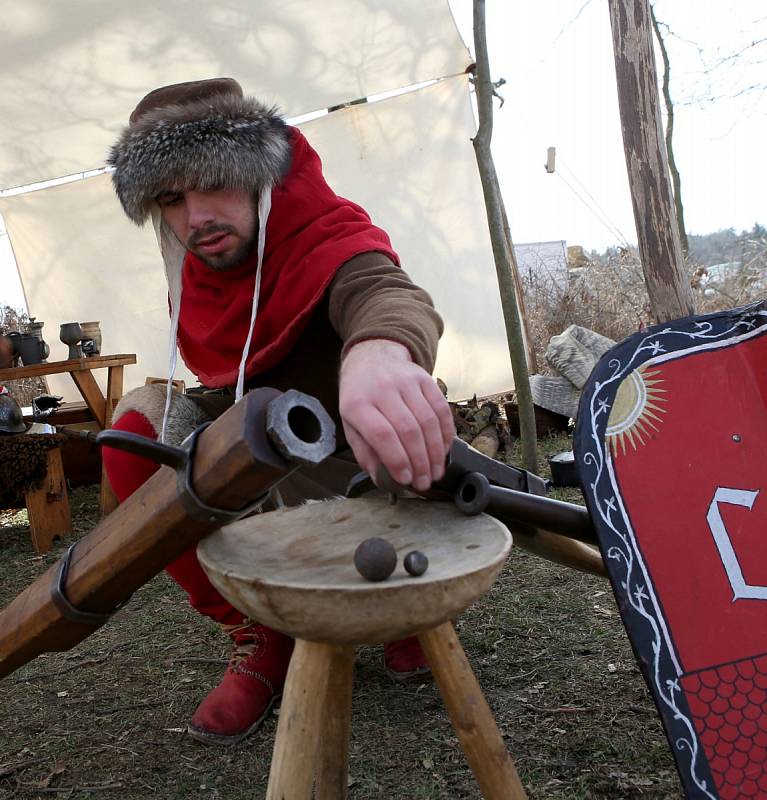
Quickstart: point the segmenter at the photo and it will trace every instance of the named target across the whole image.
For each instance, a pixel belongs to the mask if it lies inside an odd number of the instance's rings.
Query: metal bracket
[[[269,496],[268,491],[243,508],[237,510],[225,509],[207,505],[197,494],[192,483],[192,474],[194,463],[194,454],[198,437],[212,422],[206,422],[193,431],[184,441],[178,451],[184,454],[184,463],[176,467],[179,486],[179,498],[185,510],[190,517],[208,523],[214,523],[220,526],[236,521],[242,517],[257,510],[265,503]],[[294,473],[298,466],[286,473],[285,477]]]
[[[61,559],[55,580],[51,590],[51,597],[55,606],[61,613],[64,618],[79,623],[99,627],[108,621],[113,615],[127,604],[131,598],[132,594],[109,612],[91,612],[82,610],[73,605],[66,595],[65,586],[68,575],[71,557],[79,541],[72,544]]]
[[[205,423],[190,434],[178,448],[135,433],[110,429],[95,434],[91,432],[77,432],[77,438],[84,438],[100,446],[109,446],[171,467],[176,471],[180,504],[187,516],[206,531],[235,521],[259,509],[268,500],[273,489],[303,465],[316,465],[335,451],[335,424],[316,399],[297,391],[282,393],[274,389],[263,388],[255,390],[261,396],[248,405],[247,412],[258,425],[266,424],[265,432],[269,441],[265,449],[273,448],[262,460],[265,468],[280,475],[265,488],[264,482],[258,483],[259,496],[244,507],[236,510],[211,506],[202,500],[193,486],[193,470],[198,437],[212,422]],[[66,595],[66,584],[76,543],[67,550],[60,562],[51,591],[52,602],[64,618],[74,622],[97,627],[104,624],[127,600],[108,612],[85,611],[75,607]],[[262,448],[261,437],[254,437],[252,444]],[[71,436],[76,433],[63,428]]]
[[[180,499],[186,513],[195,519],[220,525],[228,524],[258,509],[269,497],[268,491],[245,507],[237,510],[217,508],[204,503],[197,494],[192,483],[192,475],[197,437],[212,423],[208,422],[195,429],[179,447],[172,447],[140,435],[110,429],[98,433],[95,438],[97,444],[123,450],[172,467],[177,471]],[[108,612],[92,612],[79,609],[66,597],[65,587],[73,553],[78,542],[74,542],[61,559],[51,593],[52,601],[63,617],[74,622],[98,627],[104,624],[129,601],[132,595]],[[283,477],[293,474],[297,466]]]
[[[196,428],[184,441],[180,447],[175,447],[158,442],[151,438],[117,430],[106,430],[97,434],[96,443],[102,446],[110,446],[174,468],[177,473],[181,503],[189,516],[196,520],[223,525],[233,522],[258,509],[266,500],[268,496],[267,492],[243,508],[234,510],[210,506],[200,499],[193,486],[192,475],[194,464],[194,456],[198,437],[212,422],[208,421]],[[298,469],[298,465],[284,475],[286,477]]]
[[[428,499],[441,500],[451,500],[469,473],[478,473],[484,476],[491,485],[539,496],[545,496],[547,492],[546,482],[534,473],[506,464],[481,453],[456,436],[452,443],[445,462],[445,474],[440,480],[433,483],[429,490],[417,493]],[[346,491],[346,497],[357,497],[376,488],[376,482],[365,472],[360,472],[351,479]],[[401,487],[413,491],[411,487]]]

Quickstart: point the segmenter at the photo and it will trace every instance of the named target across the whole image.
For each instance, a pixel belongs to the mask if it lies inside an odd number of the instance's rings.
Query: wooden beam
[[[28,516],[32,543],[36,553],[41,554],[49,551],[54,538],[72,533],[72,526],[69,501],[63,467],[61,449],[57,447],[46,451],[46,475],[41,485],[37,488],[28,490],[24,493]]]
[[[473,141],[483,192],[507,338],[519,412],[522,455],[525,469],[537,474],[537,442],[534,411],[519,302],[514,282],[511,261],[513,257],[513,246],[510,235],[505,234],[499,186],[491,151],[492,132],[493,128],[492,86],[486,35],[485,0],[474,0],[473,7],[474,35],[476,55],[476,89],[479,126]]]
[[[315,777],[314,800],[346,800],[348,785],[349,742],[350,738],[355,651],[354,646],[334,645],[330,666],[326,698],[324,704],[320,749]]]
[[[321,744],[319,735],[324,715],[335,713],[325,707],[330,671],[333,664],[334,647],[328,643],[306,641],[298,639],[291,658],[281,705],[266,795],[266,800],[312,800],[314,776]]]
[[[433,675],[461,746],[485,800],[526,800],[527,796],[494,718],[451,623],[447,622],[436,628],[420,633],[418,637],[432,670]]]
[[[88,371],[71,372],[71,376],[91,412],[102,430],[106,427],[106,401],[102,392],[92,372]]]
[[[108,372],[107,394],[105,399],[104,422],[103,428],[111,427],[113,412],[123,393],[123,377],[124,369],[122,365],[109,367]],[[111,486],[106,470],[102,464],[102,472],[100,490],[100,507],[102,518],[111,512],[118,506],[118,500]]]
[[[31,377],[42,377],[54,374],[88,371],[101,368],[136,364],[136,354],[120,354],[118,355],[85,357],[77,359],[43,363],[5,369],[0,369],[0,381],[8,381]]]

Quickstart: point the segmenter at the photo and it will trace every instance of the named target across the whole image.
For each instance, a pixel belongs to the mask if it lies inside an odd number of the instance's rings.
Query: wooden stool
[[[512,537],[503,525],[489,516],[464,517],[448,504],[402,499],[393,507],[386,499],[370,497],[352,500],[333,500],[252,517],[228,526],[204,540],[198,547],[199,560],[218,590],[249,617],[297,638],[282,702],[267,792],[267,800],[308,800],[313,796],[319,800],[342,800],[346,795],[355,644],[376,644],[418,634],[460,743],[484,797],[490,800],[522,800],[527,796],[485,699],[449,620],[461,613],[491,587],[509,553]],[[377,583],[366,582],[354,569],[353,553],[360,542],[373,535],[385,538],[397,548],[398,564],[390,579]],[[404,555],[415,548],[429,557],[429,570],[420,577],[410,577],[401,565]]]

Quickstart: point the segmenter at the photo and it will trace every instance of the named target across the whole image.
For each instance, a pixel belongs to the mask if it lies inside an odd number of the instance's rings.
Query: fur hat
[[[278,183],[290,167],[290,131],[273,106],[269,108],[252,98],[244,97],[240,85],[232,78],[217,78],[172,85],[156,89],[143,98],[131,115],[128,125],[110,151],[108,164],[114,167],[113,185],[127,215],[138,225],[145,223],[157,194],[165,191],[208,190],[221,187],[244,190],[256,194],[263,188]]]

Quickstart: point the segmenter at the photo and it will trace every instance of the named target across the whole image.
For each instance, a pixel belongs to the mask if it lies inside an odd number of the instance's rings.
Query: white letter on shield
[[[725,503],[740,506],[751,509],[760,490],[753,491],[723,488],[719,487],[716,491],[707,514],[707,520],[733,591],[733,600],[742,599],[754,599],[767,600],[767,586],[753,585],[746,583],[736,554],[720,513],[719,503]]]

